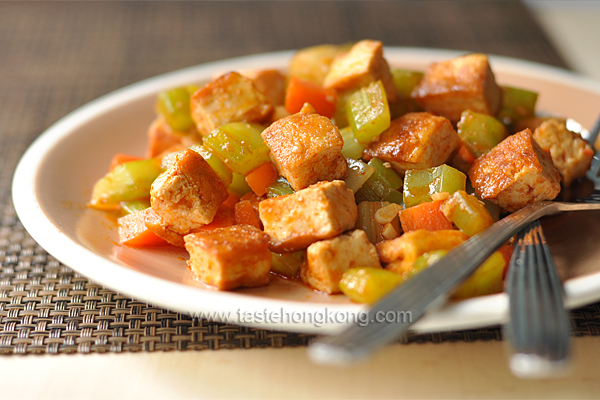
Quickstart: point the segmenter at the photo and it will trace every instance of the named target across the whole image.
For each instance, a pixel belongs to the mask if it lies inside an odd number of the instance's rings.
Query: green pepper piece
[[[379,201],[363,201],[358,204],[357,211],[358,209],[357,215],[356,228],[365,231],[366,234],[370,242],[374,244],[379,243],[385,239],[382,235],[383,225],[376,222],[375,217],[376,211],[390,204],[386,201],[381,202]]]
[[[277,180],[267,187],[267,198],[271,198],[294,193],[294,191],[288,181],[283,177],[279,177]]]
[[[398,189],[402,187],[403,183],[402,179],[390,166],[380,159],[375,157],[370,160],[368,164],[369,166],[373,167],[379,176],[380,179],[384,181],[386,185],[393,189]]]
[[[469,278],[459,286],[452,295],[453,298],[460,299],[502,292],[504,285],[503,277],[507,262],[501,252],[496,251],[480,266],[476,270]]]
[[[393,272],[380,268],[364,267],[362,268],[350,268],[343,274],[339,286],[343,293],[347,295],[352,300],[356,302],[372,304],[384,296],[404,280],[401,276]]]
[[[269,154],[270,150],[261,137],[262,127],[258,125],[239,122],[235,122],[222,125],[216,129],[208,136],[203,139],[203,144],[221,159],[230,170],[241,175],[246,175],[266,162],[270,161]]]
[[[348,177],[345,179],[346,187],[351,190],[355,193],[357,192],[375,171],[373,167],[365,163],[360,160],[356,160],[351,158],[346,159],[348,166]]]
[[[493,224],[494,220],[483,203],[474,196],[468,194],[462,190],[458,190],[451,195],[442,205],[441,210],[447,218],[455,224],[462,232],[471,237],[483,231]]]
[[[458,190],[465,190],[466,180],[466,175],[460,171],[445,164],[437,167],[420,170],[410,170],[405,172],[403,192],[405,206],[409,207],[420,204],[424,202],[432,201],[431,194],[438,193],[447,192],[451,194]]]
[[[301,266],[305,259],[305,251],[297,251],[297,252],[282,254],[275,253],[271,253],[272,257],[271,271],[288,278],[295,278],[298,274]]]
[[[352,128],[348,127],[340,129],[340,133],[343,139],[344,143],[343,148],[341,152],[345,158],[360,159],[364,150],[366,146],[358,142],[354,136]]]
[[[368,86],[362,88],[354,93],[350,96],[346,105],[347,116],[349,123],[358,142],[365,144],[370,143],[389,127],[391,121],[389,107],[385,90],[380,80],[372,83]]]
[[[121,214],[122,216],[132,214],[136,212],[141,211],[150,207],[150,201],[146,199],[142,200],[137,200],[121,202],[120,204]]]
[[[466,110],[461,114],[461,118],[457,125],[457,131],[462,141],[472,155],[476,158],[488,152],[508,136],[508,133],[504,125],[493,117],[470,110]]]
[[[498,119],[499,119],[506,124],[510,124],[522,119],[533,117],[535,114],[535,109],[538,96],[538,93],[529,90],[507,86],[503,86],[503,100],[501,108],[498,114]]]
[[[90,204],[93,208],[104,209],[118,209],[120,202],[150,197],[150,190],[152,182],[164,171],[156,159],[145,159],[121,164],[105,175],[104,177],[97,181],[94,187]]]
[[[400,95],[405,98],[409,99],[411,98],[411,94],[414,89],[419,83],[423,77],[425,73],[419,71],[415,71],[402,69],[398,68],[392,68],[391,71],[395,87]]]
[[[444,257],[448,252],[447,250],[435,250],[423,254],[416,259],[413,264],[410,270],[406,274],[406,280],[416,275],[432,265]]]
[[[186,88],[175,88],[173,89],[163,91],[158,94],[157,108],[159,113],[164,117],[166,122],[174,131],[181,132],[185,132],[191,129],[195,124],[191,116],[190,107],[190,102],[191,92]]]
[[[248,193],[252,190],[246,181],[243,175],[236,173],[232,173],[232,181],[228,188],[229,193],[240,198],[244,195]]]

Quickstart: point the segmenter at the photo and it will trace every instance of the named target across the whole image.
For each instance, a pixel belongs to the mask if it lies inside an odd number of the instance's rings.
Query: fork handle
[[[539,221],[534,221],[526,226],[518,235],[517,242],[509,267],[506,284],[506,291],[509,297],[509,309],[510,319],[504,328],[508,340],[514,352],[510,362],[511,369],[516,376],[527,378],[546,377],[563,373],[569,365],[570,335],[570,323],[563,301],[563,289],[551,254],[544,237]]]

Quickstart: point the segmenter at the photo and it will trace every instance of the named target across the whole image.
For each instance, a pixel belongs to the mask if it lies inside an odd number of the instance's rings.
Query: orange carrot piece
[[[235,220],[236,224],[241,224],[250,225],[255,227],[261,230],[260,222],[252,205],[251,201],[247,200],[243,200],[235,204]]]
[[[225,207],[229,208],[233,210],[235,205],[240,199],[236,196],[232,194],[229,194],[229,196],[222,205],[224,207]]]
[[[255,194],[259,196],[266,194],[268,186],[274,182],[277,178],[278,174],[271,162],[268,162],[263,164],[248,174],[245,179],[248,184]]]
[[[287,88],[285,102],[285,109],[291,114],[299,112],[305,103],[311,104],[317,113],[326,117],[330,118],[334,115],[336,110],[337,94],[335,90],[330,89],[326,89],[315,83],[297,78],[292,76]]]
[[[119,240],[121,244],[132,247],[136,247],[155,246],[167,244],[167,242],[148,229],[144,222],[146,214],[148,209],[124,216],[118,219],[118,226]]]
[[[221,228],[235,225],[235,221],[234,210],[231,208],[222,204],[219,208],[212,222],[208,224],[194,230],[194,232],[205,230],[213,230],[217,228]]]
[[[400,211],[399,216],[401,225],[404,232],[421,229],[432,231],[453,229],[453,224],[445,216],[440,209],[441,206],[444,200],[437,200],[439,201],[426,202]]]
[[[124,154],[119,153],[114,155],[112,160],[110,166],[109,170],[111,171],[118,166],[125,163],[135,161],[142,160],[142,158],[140,157]]]

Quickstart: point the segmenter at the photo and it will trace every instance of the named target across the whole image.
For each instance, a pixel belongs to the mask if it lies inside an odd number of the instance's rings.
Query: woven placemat
[[[380,40],[390,46],[433,47],[485,52],[521,58],[562,67],[568,66],[557,53],[525,7],[518,1],[420,1],[287,2],[0,2],[0,113],[0,354],[141,351],[298,346],[305,345],[313,336],[249,328],[197,319],[137,301],[90,281],[53,258],[28,235],[17,218],[10,197],[10,185],[15,166],[28,145],[48,126],[74,109],[103,94],[139,80],[183,67],[234,56],[296,48],[322,43],[342,43],[367,38]],[[502,340],[499,327],[472,330],[407,336],[400,343],[488,340]],[[598,335],[600,331],[600,305],[596,304],[573,311],[571,319],[574,335]]]

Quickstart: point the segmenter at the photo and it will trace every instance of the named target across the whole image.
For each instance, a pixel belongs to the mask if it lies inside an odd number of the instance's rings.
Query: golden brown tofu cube
[[[210,231],[203,231],[189,234],[184,237],[185,247],[190,255],[188,264],[193,273],[202,281],[223,290],[228,290],[240,287],[252,287],[266,285],[269,281],[269,273],[271,266],[271,254],[268,248],[269,244],[269,238],[267,234],[253,227],[246,225],[236,225],[231,227],[221,228]]]
[[[356,230],[349,234],[341,235],[332,239],[320,241],[312,244],[307,248],[307,261],[301,266],[301,277],[303,281],[317,290],[331,294],[340,292],[339,283],[344,272],[353,267],[364,267],[381,268],[377,252],[374,245],[370,243],[364,231]]]
[[[254,122],[259,123],[269,120],[272,113],[273,107],[262,93],[256,88],[251,79],[243,76],[236,72],[230,72],[212,81],[192,95],[190,104],[192,117],[196,123],[198,131],[204,136],[208,135],[215,129],[224,124],[232,122]]]
[[[330,65],[336,57],[350,50],[344,46],[325,44],[305,48],[296,52],[292,58],[289,65],[289,75],[314,82],[320,85],[322,85],[326,75],[329,71]]]
[[[320,181],[329,181],[346,178],[348,173],[347,163],[341,152],[343,145],[343,139],[337,127],[327,118],[318,114],[305,112],[306,109],[311,107],[305,107],[301,112],[276,121],[262,132],[262,138],[271,150],[271,157],[280,174],[286,178],[294,190],[300,190]]]
[[[293,194],[267,199],[259,203],[259,214],[265,230],[271,237],[271,250],[275,252],[290,252],[302,249],[317,241],[332,238],[354,227],[357,216],[357,209],[353,192],[346,188],[344,181],[335,181],[331,182],[320,182]]]
[[[372,142],[362,155],[368,160],[375,157],[391,163],[394,170],[401,174],[410,169],[423,169],[438,166],[444,164],[461,142],[459,137],[448,119],[425,112],[409,113],[399,118],[392,120],[389,128],[381,134],[379,140]]]
[[[411,97],[424,109],[448,118],[454,123],[459,122],[462,112],[467,109],[493,116],[499,111],[502,100],[502,90],[496,82],[486,54],[470,54],[449,60],[432,64],[427,70],[423,78],[413,91]]]
[[[255,70],[241,71],[242,75],[252,79],[255,86],[267,99],[273,106],[279,106],[284,105],[287,85],[287,77],[279,71],[272,69],[267,70]]]
[[[540,147],[550,153],[554,165],[561,176],[563,186],[568,187],[575,179],[585,176],[587,171],[590,167],[594,152],[593,148],[577,133],[568,130],[564,119],[551,119],[542,123],[533,133],[533,137]]]
[[[401,236],[395,239],[381,242],[375,245],[382,262],[389,263],[386,268],[400,274],[405,274],[409,272],[417,258],[426,253],[437,250],[449,250],[461,244],[468,239],[467,235],[457,230],[440,230],[434,231],[420,230],[416,230],[405,233]]]
[[[386,92],[387,97],[389,102],[394,102],[398,100],[398,95],[389,66],[383,55],[383,46],[380,41],[364,40],[358,42],[351,48],[349,52],[336,58],[332,63],[328,73],[323,82],[323,86],[327,88],[332,88],[344,91],[344,90],[357,89],[376,81],[381,80]]]
[[[182,152],[177,158],[173,166],[158,177],[151,186],[151,207],[169,229],[180,234],[186,234],[193,230],[211,222],[216,214],[219,207],[228,197],[227,188],[219,177],[199,153],[189,149]]]
[[[144,210],[144,223],[148,229],[154,233],[157,236],[163,239],[172,245],[179,247],[184,247],[184,242],[183,235],[174,231],[167,227],[160,217],[152,208],[147,208],[149,209]]]
[[[560,191],[560,176],[552,161],[551,156],[538,145],[533,138],[530,130],[527,129],[516,134],[510,136],[496,146],[488,153],[481,156],[475,160],[469,171],[469,175],[472,185],[481,199],[488,200],[511,212],[536,202],[554,199]]]

